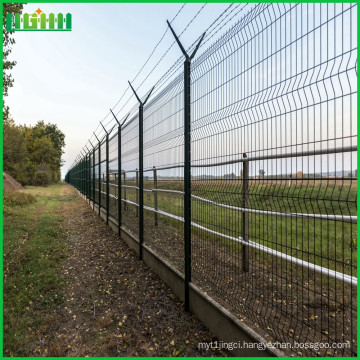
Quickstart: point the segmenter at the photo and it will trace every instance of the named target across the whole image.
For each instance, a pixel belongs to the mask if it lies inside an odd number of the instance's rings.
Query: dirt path
[[[61,212],[63,230],[68,236],[68,257],[61,271],[68,283],[65,300],[56,311],[54,317],[62,319],[51,330],[50,341],[46,355],[51,356],[227,356],[224,352],[197,350],[198,343],[213,340],[213,335],[193,316],[183,311],[183,305],[172,292],[148,267],[138,260],[136,256],[119,237],[112,232],[87,205],[83,200],[74,197],[75,189],[65,184],[59,192],[64,202]]]

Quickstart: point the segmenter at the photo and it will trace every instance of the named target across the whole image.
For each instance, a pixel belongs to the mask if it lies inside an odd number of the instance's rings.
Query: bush
[[[27,205],[32,203],[36,200],[34,196],[30,194],[12,190],[5,190],[3,194],[3,197],[4,205],[11,206],[9,207],[16,206],[22,206]]]
[[[24,163],[20,163],[14,164],[8,172],[9,174],[23,186],[30,185],[32,185],[33,180],[36,170],[34,166],[28,162],[22,162]]]
[[[51,180],[51,178],[49,174],[45,172],[41,172],[39,171],[34,174],[33,183],[33,185],[38,186],[46,186],[50,184]]]

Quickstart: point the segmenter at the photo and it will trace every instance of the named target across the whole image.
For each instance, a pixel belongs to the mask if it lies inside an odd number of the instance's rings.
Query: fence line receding
[[[186,50],[177,38],[178,44],[185,57],[184,70],[170,80],[161,80],[161,87],[145,94],[129,113],[112,113],[114,118],[77,159],[65,178],[111,220],[139,240],[140,254],[143,243],[186,276],[185,307],[188,307],[188,284],[192,282],[268,340],[274,342],[316,344],[312,346],[282,350],[289,354],[304,356],[355,356],[357,352],[356,329],[357,247],[357,7],[355,3],[315,3],[288,4],[260,3],[246,8],[236,23],[210,46],[208,41],[215,33],[194,34],[194,43]],[[171,29],[176,38],[176,29]]]

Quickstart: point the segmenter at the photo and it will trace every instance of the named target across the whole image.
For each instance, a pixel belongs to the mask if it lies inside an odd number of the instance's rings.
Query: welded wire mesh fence
[[[356,356],[357,223],[356,208],[357,184],[356,148],[357,92],[357,30],[356,4],[263,4],[253,6],[233,27],[193,60],[185,57],[185,70],[153,96],[144,106],[143,129],[139,134],[139,111],[133,110],[126,122],[106,131],[104,137],[72,167],[65,179],[79,190],[122,229],[138,238],[143,230],[144,244],[185,275],[185,279],[192,282],[269,340],[289,343],[294,347],[283,351],[302,356]],[[144,217],[139,222],[139,198],[142,193]],[[143,172],[139,171],[140,149],[143,153]],[[187,150],[186,142],[191,136],[191,147]],[[186,225],[191,226],[191,233],[187,234]],[[144,139],[139,147],[140,133]]]

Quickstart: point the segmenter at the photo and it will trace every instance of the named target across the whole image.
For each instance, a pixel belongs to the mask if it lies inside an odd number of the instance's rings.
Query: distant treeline
[[[266,179],[271,180],[275,179],[278,180],[285,179],[283,180],[296,179],[321,179],[325,177],[331,177],[335,179],[347,178],[352,179],[357,178],[357,169],[353,170],[355,171],[347,170],[334,172],[314,173],[303,173],[301,170],[294,174],[285,174],[265,175],[265,171],[261,170],[259,171],[259,175],[249,176],[249,179]],[[239,180],[243,179],[242,172],[241,170],[239,176],[234,173],[221,175],[214,175],[204,174],[196,176],[191,176],[192,179],[197,180]],[[183,177],[177,176],[157,176],[157,180],[183,180]],[[126,180],[134,180],[137,178],[134,176],[127,176]],[[144,180],[153,180],[153,177],[149,176],[144,176]]]
[[[60,170],[62,163],[62,159],[63,149],[65,145],[65,135],[58,129],[56,125],[39,121],[34,127],[23,125],[17,126],[12,119],[4,119],[3,130],[3,169],[23,185],[46,185],[52,182],[57,182],[61,176]]]

